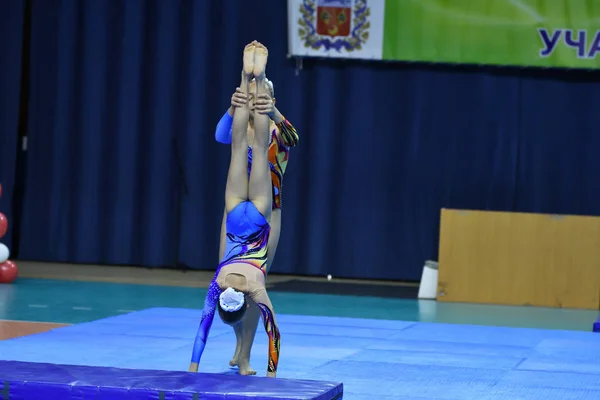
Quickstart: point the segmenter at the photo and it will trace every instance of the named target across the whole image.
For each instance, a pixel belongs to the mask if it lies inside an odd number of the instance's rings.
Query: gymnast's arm
[[[280,140],[289,148],[294,147],[298,144],[299,140],[299,136],[295,128],[280,112],[274,105],[273,110],[269,115],[270,119],[274,121],[277,127],[277,134]]]
[[[219,143],[226,144],[231,144],[232,140],[232,128],[233,118],[234,112],[236,107],[243,107],[246,103],[246,96],[242,90],[238,87],[232,96],[231,101],[231,105],[227,111],[222,117],[217,125],[215,133],[215,138]]]
[[[226,113],[222,117],[218,123],[215,132],[215,138],[217,142],[224,144],[230,144],[232,140],[232,133],[233,111],[233,107],[230,107]]]
[[[189,372],[198,372],[198,365],[206,344],[208,336],[213,320],[217,303],[221,290],[216,281],[216,275],[208,289],[200,323],[194,344],[192,357],[190,365]]]
[[[276,377],[280,351],[280,333],[276,323],[274,311],[266,290],[263,288],[251,294],[252,298],[256,303],[261,312],[265,330],[269,338],[268,362],[267,377]]]

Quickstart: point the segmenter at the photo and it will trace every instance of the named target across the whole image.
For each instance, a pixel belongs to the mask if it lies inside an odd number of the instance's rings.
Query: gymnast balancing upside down
[[[256,98],[254,102],[253,123],[254,127],[251,170],[248,178],[248,124],[250,116],[250,108],[248,100],[235,110],[232,127],[231,158],[225,194],[226,222],[226,247],[223,258],[208,289],[201,320],[195,342],[189,370],[196,373],[204,349],[216,309],[224,323],[235,326],[241,323],[249,306],[249,300],[253,301],[260,311],[269,340],[267,376],[275,378],[279,359],[280,335],[272,305],[268,296],[265,285],[268,261],[268,248],[272,199],[272,187],[268,156],[270,138],[268,110],[271,101],[265,82],[265,71],[268,55],[267,48],[257,42],[253,42],[244,48],[242,77],[240,88],[248,99],[250,82],[253,76],[256,83]],[[253,374],[249,366],[239,363],[239,372],[242,376]]]
[[[267,86],[267,92],[271,97],[266,110],[271,121],[269,129],[271,133],[268,153],[271,176],[273,201],[270,222],[271,230],[268,243],[267,275],[270,272],[277,249],[280,235],[281,227],[282,183],[289,157],[289,150],[298,144],[299,137],[295,128],[281,113],[275,106],[275,96],[273,83],[265,77],[264,81]],[[236,337],[236,349],[230,362],[230,366],[237,366],[248,374],[256,373],[250,366],[250,355],[260,317],[260,312],[257,306],[251,301],[245,317],[241,323],[233,326]],[[250,81],[248,94],[250,98],[238,87],[232,96],[230,108],[226,111],[217,125],[215,132],[215,138],[219,143],[232,144],[232,126],[235,110],[249,101],[250,115],[248,131],[249,135],[248,160],[248,174],[250,174],[252,162],[253,121],[253,95],[256,91],[256,79]],[[227,241],[226,225],[227,213],[225,210],[222,221],[219,260],[223,260]]]

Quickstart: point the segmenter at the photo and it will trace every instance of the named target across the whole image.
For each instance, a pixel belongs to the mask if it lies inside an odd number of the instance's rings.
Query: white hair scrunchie
[[[244,303],[244,294],[235,290],[235,289],[229,287],[219,295],[219,302],[222,309],[227,312],[234,312],[239,310],[243,307]]]

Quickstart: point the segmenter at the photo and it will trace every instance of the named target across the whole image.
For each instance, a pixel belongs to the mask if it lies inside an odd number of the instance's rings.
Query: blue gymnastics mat
[[[0,363],[0,373],[3,383],[4,400],[15,399],[61,399],[134,400],[161,399],[167,400],[244,399],[283,399],[287,400],[308,399],[322,400],[341,399],[342,389],[340,384],[309,381],[247,377],[214,374],[125,369],[84,366],[71,366],[52,364],[5,361]]]
[[[51,383],[57,373],[53,368],[67,368],[72,380],[102,387],[108,385],[133,392],[144,388],[148,399],[193,399],[192,391],[216,390],[215,397],[197,397],[201,399],[304,399],[340,399],[343,384],[343,399],[348,400],[600,400],[600,334],[589,332],[505,328],[497,327],[287,315],[277,316],[282,336],[278,379],[265,379],[267,359],[267,339],[261,328],[257,334],[251,362],[260,377],[241,377],[227,365],[234,351],[235,337],[231,329],[216,318],[200,367],[201,374],[186,374],[193,341],[201,314],[199,310],[156,308],[54,330],[49,332],[0,342],[0,359],[34,363],[61,364],[57,367],[28,364],[37,379],[28,378],[28,385]],[[6,362],[0,362],[0,395],[2,391],[1,382],[12,376],[16,377],[4,392],[27,379],[16,375],[18,369]],[[110,367],[141,371],[118,372],[123,376],[115,383],[108,380]],[[64,365],[94,367],[84,380],[73,368]],[[267,381],[278,387],[279,393],[269,391],[263,383]],[[197,376],[199,388],[189,385],[191,375]],[[247,391],[237,395],[230,391],[231,386]],[[124,395],[110,399],[133,399]],[[80,391],[74,391],[76,398],[83,398]],[[216,383],[202,382],[205,376]],[[99,379],[106,377],[106,384],[100,384]],[[181,388],[192,388],[184,394]]]

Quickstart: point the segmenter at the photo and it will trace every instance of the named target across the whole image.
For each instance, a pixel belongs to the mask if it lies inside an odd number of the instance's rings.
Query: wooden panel
[[[592,309],[600,309],[600,217],[568,216],[557,216],[537,214],[494,212],[443,209],[441,215],[439,262],[438,301],[444,301]]]
[[[0,340],[12,339],[15,338],[44,332],[69,325],[63,324],[34,322],[20,321],[14,321],[0,320]]]

